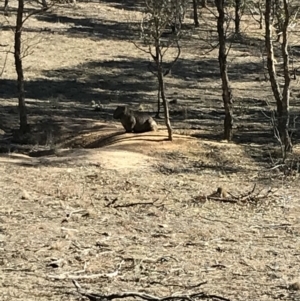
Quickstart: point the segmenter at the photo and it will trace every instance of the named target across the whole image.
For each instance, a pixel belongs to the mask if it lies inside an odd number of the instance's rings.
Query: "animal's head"
[[[119,119],[126,113],[127,109],[127,107],[125,106],[118,106],[115,110],[113,116],[114,119]]]

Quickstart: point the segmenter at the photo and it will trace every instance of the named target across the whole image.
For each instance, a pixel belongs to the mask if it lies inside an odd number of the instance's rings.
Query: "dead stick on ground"
[[[68,279],[75,280],[87,279],[104,278],[110,278],[114,277],[118,275],[118,271],[108,274],[100,274],[82,275],[72,275],[68,274],[54,275],[48,275],[47,277],[51,279],[58,280]]]
[[[76,281],[74,280],[86,279],[105,278],[111,278],[115,277],[119,274],[119,270],[120,270],[123,263],[124,263],[123,259],[119,264],[117,269],[114,272],[110,273],[95,274],[85,275],[74,275],[67,273],[66,273],[59,275],[48,275],[47,277],[51,279],[57,280],[70,279]]]
[[[113,208],[131,207],[139,205],[154,205],[154,202],[137,202],[135,203],[129,203],[117,205],[113,206]]]
[[[157,284],[168,287],[169,286],[175,287],[179,287],[187,289],[191,289],[194,288],[199,287],[207,283],[207,281],[202,282],[194,285],[184,285],[172,283],[168,284],[161,282],[157,281],[153,281],[149,283],[152,285],[153,284]]]
[[[231,300],[220,296],[207,294],[203,293],[203,292],[186,295],[177,295],[163,297],[159,297],[152,295],[147,294],[145,293],[131,292],[127,292],[111,294],[105,295],[106,294],[84,292],[79,284],[74,280],[72,280],[73,284],[77,288],[77,292],[81,295],[88,298],[89,300],[94,301],[98,301],[118,299],[129,298],[129,297],[138,298],[149,301],[161,301],[178,300],[182,300],[193,301],[194,297],[196,299],[212,299],[224,301],[229,301]]]
[[[214,197],[206,197],[210,200],[213,200],[223,202],[232,203],[236,203],[239,201],[237,200],[232,199],[228,198]]]

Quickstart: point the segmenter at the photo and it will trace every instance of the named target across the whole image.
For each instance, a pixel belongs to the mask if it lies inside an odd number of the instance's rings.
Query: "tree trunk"
[[[49,7],[48,6],[46,0],[42,0],[42,5],[45,9]]]
[[[238,35],[240,34],[240,29],[241,13],[241,0],[235,0],[235,34]]]
[[[276,101],[277,111],[277,117],[278,129],[280,136],[281,142],[284,146],[286,151],[292,151],[292,146],[291,141],[288,133],[289,117],[289,96],[290,92],[289,87],[290,87],[289,62],[288,49],[287,51],[288,43],[288,34],[287,32],[289,21],[288,3],[284,0],[285,8],[285,20],[282,35],[283,36],[282,51],[284,66],[284,77],[285,81],[283,90],[283,94],[281,94],[279,85],[277,80],[274,59],[274,54],[272,40],[272,24],[271,22],[272,0],[266,0],[265,19],[266,32],[265,37],[267,56],[267,65],[272,89],[274,97]]]
[[[265,40],[267,55],[267,66],[270,78],[271,85],[274,96],[278,106],[281,101],[280,89],[277,80],[276,76],[276,72],[274,60],[274,54],[272,41],[271,18],[271,4],[272,0],[266,0],[265,17],[265,27],[266,25],[265,32],[266,32],[265,36]]]
[[[222,82],[222,89],[223,93],[222,94],[224,106],[225,113],[224,126],[224,139],[227,139],[228,141],[232,140],[232,134],[233,123],[232,112],[233,108],[232,101],[232,97],[227,71],[227,56],[226,41],[224,25],[225,19],[224,4],[224,0],[214,0],[218,11],[218,17],[217,26],[219,41],[219,65]]]
[[[158,85],[157,104],[157,111],[156,118],[160,118],[160,114],[161,104],[160,99],[161,101],[161,87],[158,76],[157,75]],[[159,49],[158,45],[155,49],[156,51],[154,61],[155,59],[155,63],[158,71],[159,59]],[[160,41],[156,41],[157,45],[159,42]]]
[[[193,11],[194,23],[195,27],[199,27],[198,13],[197,0],[193,0]]]
[[[16,23],[15,34],[15,49],[14,53],[15,61],[15,66],[17,74],[17,81],[18,93],[19,107],[20,129],[20,133],[25,133],[28,131],[27,116],[25,100],[24,95],[24,79],[22,63],[21,48],[21,37],[23,21],[24,4],[24,0],[18,0],[18,6]]]
[[[201,4],[202,8],[206,8],[207,6],[207,0],[201,0]],[[196,0],[196,1],[197,1],[198,0]]]
[[[163,73],[160,66],[158,73],[158,77],[161,93],[161,97],[163,101],[164,113],[165,119],[165,123],[167,127],[168,133],[168,138],[171,142],[173,139],[173,132],[170,121],[169,115],[169,111],[167,99],[166,99],[164,91],[164,86]]]
[[[288,28],[290,21],[289,9],[288,5],[287,0],[283,0],[285,19],[284,19],[282,35],[282,54],[283,58],[284,78],[284,86],[282,94],[282,108],[280,122],[278,122],[279,126],[279,131],[281,135],[282,142],[283,142],[285,147],[285,151],[292,151],[292,145],[290,137],[288,132],[289,124],[289,110],[290,88],[290,83],[289,64],[288,41]],[[279,113],[278,116],[279,119]]]
[[[258,28],[263,29],[263,10],[261,0],[259,0],[258,3],[259,17],[260,15],[259,19],[259,23],[260,27]]]
[[[164,85],[164,78],[162,66],[162,55],[160,49],[159,39],[155,41],[155,53],[156,53],[155,57],[153,56],[154,59],[156,64],[157,70],[157,75],[159,87],[160,95],[163,102],[164,112],[165,122],[168,132],[168,138],[171,142],[173,139],[173,132],[170,121],[168,103],[165,96]]]
[[[160,84],[158,82],[158,87],[157,102],[157,109],[156,118],[160,118],[160,114],[161,104],[160,100],[161,92]]]

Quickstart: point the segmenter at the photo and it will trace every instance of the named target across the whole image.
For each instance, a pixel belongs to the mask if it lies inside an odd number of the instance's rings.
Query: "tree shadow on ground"
[[[115,58],[114,60],[106,61],[92,61],[72,67],[52,70],[45,70],[43,74],[45,78],[27,81],[25,83],[26,99],[37,99],[41,101],[50,101],[54,105],[59,105],[60,101],[67,104],[70,103],[85,105],[89,105],[92,100],[103,102],[112,101],[124,103],[139,102],[144,100],[149,101],[147,94],[156,91],[156,84],[154,76],[147,71],[147,61],[132,58],[122,59]],[[16,82],[12,80],[0,79],[0,85],[6,88],[0,91],[0,98],[6,99],[10,99],[17,96]],[[60,114],[65,115],[69,111],[63,110]],[[74,107],[70,104],[69,108],[71,112]]]
[[[172,69],[172,76],[176,78],[184,79],[188,81],[198,79],[196,80],[201,81],[207,79],[211,80],[220,81],[220,72],[218,58],[214,59],[201,59],[197,60],[179,59],[176,63]],[[264,72],[263,64],[259,62],[249,62],[245,63],[230,63],[228,66],[228,76],[230,81],[247,82],[251,79],[251,80],[255,79]]]
[[[101,2],[109,4],[109,6],[121,9],[132,11],[143,11],[145,7],[145,2],[141,0],[124,0],[120,1],[114,0],[104,0]]]
[[[44,13],[46,14],[35,16],[37,20],[45,22],[66,24],[71,27],[62,30],[61,33],[64,34],[70,34],[73,38],[74,36],[85,37],[89,37],[97,39],[125,40],[131,40],[138,36],[139,24],[132,22],[112,22],[104,19],[92,18],[85,18],[65,16],[53,13]],[[51,29],[51,31],[56,31],[55,29]],[[59,34],[60,31],[61,30],[57,30]]]
[[[71,16],[66,16],[54,13],[46,12],[46,13],[32,17],[39,21],[53,23],[65,24],[66,27],[55,28],[41,27],[36,28],[34,27],[30,27],[25,23],[22,30],[23,32],[44,33],[52,33],[64,35],[72,37],[87,38],[97,40],[102,39],[119,40],[123,40],[127,41],[134,40],[139,36],[139,24],[134,22],[112,22],[108,20],[95,18],[86,18]],[[14,29],[14,26],[8,25],[1,26],[1,30],[9,31]]]
[[[259,50],[261,46],[263,48],[265,44],[264,38],[262,35],[261,37],[249,36],[249,35],[245,33],[241,33],[237,35],[233,35],[228,38],[226,42],[229,44],[238,44],[241,46],[243,45],[247,47],[247,48],[245,49],[249,51],[249,47],[253,47],[253,49],[258,50]]]
[[[300,55],[300,45],[294,45],[289,47],[291,47],[291,56],[295,56],[299,57]]]

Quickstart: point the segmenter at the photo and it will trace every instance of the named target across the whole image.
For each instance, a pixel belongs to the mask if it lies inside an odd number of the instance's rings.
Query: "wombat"
[[[113,117],[115,119],[119,119],[128,134],[130,132],[139,133],[151,131],[157,131],[157,124],[155,121],[149,114],[141,112],[132,111],[129,107],[125,106],[118,106],[114,112]]]

